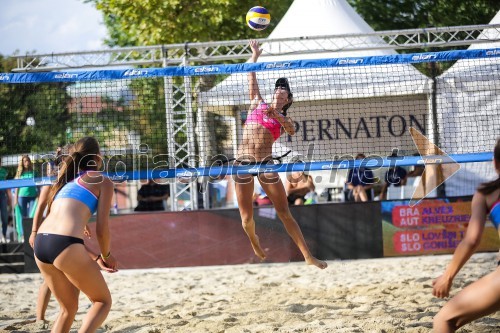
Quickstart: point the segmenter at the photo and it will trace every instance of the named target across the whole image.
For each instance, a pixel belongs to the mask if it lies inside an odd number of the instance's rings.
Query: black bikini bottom
[[[69,246],[73,244],[84,244],[83,239],[75,237],[62,235],[42,233],[36,236],[34,244],[34,252],[37,258],[41,261],[48,264],[53,264],[54,261],[62,251],[63,251]]]

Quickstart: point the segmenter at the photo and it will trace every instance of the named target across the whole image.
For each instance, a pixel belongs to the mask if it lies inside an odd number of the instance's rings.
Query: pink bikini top
[[[269,107],[265,102],[261,101],[257,107],[253,110],[247,118],[245,124],[256,123],[261,125],[270,131],[275,141],[280,137],[281,133],[281,125],[276,119],[270,118],[265,114]]]

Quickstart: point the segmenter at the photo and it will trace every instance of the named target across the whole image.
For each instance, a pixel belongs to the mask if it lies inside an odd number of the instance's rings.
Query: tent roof
[[[495,57],[491,58],[471,59],[460,59],[444,73],[437,78],[437,98],[438,126],[440,130],[440,147],[450,153],[461,153],[480,152],[491,146],[493,138],[500,131],[500,123],[498,115],[498,106],[500,102],[500,83],[498,79],[500,75],[500,58]],[[478,39],[497,39],[493,42],[472,44],[468,49],[477,49],[500,48],[500,32],[496,29],[485,29]],[[457,176],[447,180],[451,186],[460,185],[464,178]],[[484,171],[471,168],[471,172],[476,173],[482,180],[486,181]],[[490,24],[500,24],[500,10],[491,21]],[[472,193],[461,193],[467,195]]]
[[[469,48],[467,48],[471,50],[475,49],[479,49],[500,48],[500,32],[496,29],[485,29],[478,37],[478,39],[493,39],[497,40],[496,42],[484,43],[479,43],[471,44]],[[489,24],[500,24],[500,10],[490,22]]]
[[[354,10],[345,0],[295,0],[278,25],[269,36],[268,39],[289,38],[297,38],[296,40],[284,43],[278,48],[266,43],[262,45],[263,53],[258,62],[286,61],[290,60],[353,57],[397,54],[394,50],[341,51],[343,47],[356,45],[356,40],[341,42],[335,41],[336,45],[321,44],[326,52],[308,53],[307,50],[317,48],[317,42],[306,37],[319,36],[370,33],[374,31]],[[257,74],[261,92],[273,92],[274,82],[278,77],[285,76],[289,78],[295,100],[346,98],[415,94],[428,91],[428,78],[408,63],[388,66],[371,66],[340,68],[331,68],[285,71],[274,71]],[[201,94],[201,102],[210,105],[240,105],[248,103],[248,86],[246,73],[237,73],[232,75],[206,93]],[[381,45],[378,37],[370,36],[357,39],[361,45]]]
[[[330,35],[363,34],[375,32],[354,10],[345,0],[295,0],[279,23],[269,36],[268,39],[322,36]],[[306,46],[317,47],[317,43],[303,38],[295,42],[287,43],[278,50],[271,49],[269,44],[263,44],[263,56],[259,57],[260,62],[286,60],[304,59],[304,54],[296,54],[306,50]],[[345,51],[339,51],[344,47],[356,45],[356,41],[349,42],[340,40],[335,41],[335,45],[321,45],[326,50],[337,50],[329,52],[321,52],[307,55],[308,59],[327,58],[333,58],[355,56],[388,55],[397,53],[393,50]],[[358,40],[359,45],[374,44],[379,44],[381,40],[377,37],[368,37]],[[273,54],[286,54],[281,57]]]
[[[494,80],[498,79],[497,75],[500,69],[500,58],[493,58],[489,59],[481,59],[478,63],[478,59],[471,59],[459,60],[444,73],[439,77],[445,79],[454,77],[459,72],[468,71],[470,77],[476,74],[484,78],[485,75],[489,76]],[[468,49],[471,50],[481,49],[500,48],[500,31],[497,29],[486,29],[476,38],[479,39],[498,40],[494,42],[480,43],[471,44]],[[500,24],[500,10],[491,21],[489,24]]]

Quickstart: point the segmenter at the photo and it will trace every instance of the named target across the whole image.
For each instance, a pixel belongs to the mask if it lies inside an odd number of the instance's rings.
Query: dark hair
[[[65,146],[61,147],[57,147],[55,157],[53,160],[48,161],[48,165],[51,169],[49,174],[49,168],[47,171],[47,175],[52,177],[53,176],[57,176],[60,164],[65,161],[64,160],[73,150],[73,144],[66,144]]]
[[[64,159],[74,151],[74,145],[72,144],[66,144],[65,146],[57,148],[55,160],[54,159],[55,166],[59,166],[63,161],[64,163]]]
[[[288,98],[289,102],[282,107],[282,113],[285,117],[287,115],[287,111],[292,104],[293,102],[293,94],[291,91],[289,83],[287,78],[279,78],[275,83],[275,89],[277,89],[279,87],[285,87],[285,88],[288,92]]]
[[[287,111],[292,104],[293,102],[293,94],[289,92],[288,96],[289,102],[290,103],[285,104],[282,108],[282,114],[285,116],[287,116]]]
[[[365,159],[363,158],[366,158],[366,155],[363,153],[358,153],[355,158],[356,159],[361,158]]]
[[[68,146],[69,152],[59,164],[60,170],[58,174],[56,183],[51,188],[48,201],[48,211],[50,212],[51,205],[55,196],[62,187],[76,178],[79,170],[97,170],[97,166],[94,162],[95,156],[99,154],[99,145],[96,139],[92,137],[85,137],[74,143],[72,151]]]
[[[479,192],[485,195],[491,194],[492,193],[496,190],[500,188],[500,175],[498,175],[497,179],[492,181],[483,183],[479,186],[478,191]],[[493,154],[497,167],[500,166],[500,138],[498,138],[496,143]]]

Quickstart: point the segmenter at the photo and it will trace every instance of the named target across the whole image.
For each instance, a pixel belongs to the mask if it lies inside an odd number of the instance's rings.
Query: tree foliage
[[[500,9],[500,2],[495,0],[374,0],[347,0],[361,17],[376,31],[410,29],[436,27],[458,26],[488,24]],[[439,76],[455,62],[441,62],[439,63],[427,63],[414,65],[423,73],[431,77]],[[467,48],[468,44],[463,46],[444,47],[437,49],[428,48],[400,50],[399,53],[439,51],[454,49]],[[469,38],[464,32],[462,37],[459,33],[456,37]],[[401,42],[405,43],[405,38],[401,38]]]
[[[53,83],[49,84],[0,84],[0,118],[2,122],[0,129],[0,155],[33,152],[45,152],[53,150],[65,140],[65,124],[69,118],[67,106],[70,99],[66,92],[66,83]],[[0,57],[0,72],[7,72],[14,67],[14,59]],[[28,118],[34,119],[34,125],[27,122]]]
[[[259,2],[244,0],[133,0],[83,0],[95,4],[96,8],[102,12],[109,34],[107,42],[110,46],[137,46],[192,42],[216,41],[255,38],[265,38],[279,22],[286,12],[293,0],[283,0],[279,1],[263,0]],[[500,2],[495,0],[347,0],[375,31],[467,25],[487,24],[500,9]],[[245,21],[246,11],[257,4],[266,7],[272,14],[271,26],[263,32],[255,32],[247,27]]]
[[[410,29],[416,28],[437,27],[471,25],[488,24],[490,21],[500,9],[500,2],[497,0],[421,0],[417,1],[413,0],[347,0],[372,28],[376,31]]]
[[[133,102],[128,105],[125,109],[125,115],[131,120],[129,123],[130,129],[140,134],[142,142],[148,145],[151,150],[156,154],[167,154],[166,144],[167,140],[165,115],[166,111],[163,78],[148,79],[137,79],[132,81],[130,87],[136,97]]]
[[[258,38],[265,38],[278,23],[294,0],[282,0],[278,1],[264,0],[257,3],[252,0],[136,0],[84,0],[93,3],[103,14],[105,23],[108,29],[109,37],[107,44],[111,46],[139,46],[193,42],[198,42]],[[265,6],[272,14],[270,27],[263,32],[256,32],[247,27],[245,20],[247,10],[256,5]]]

